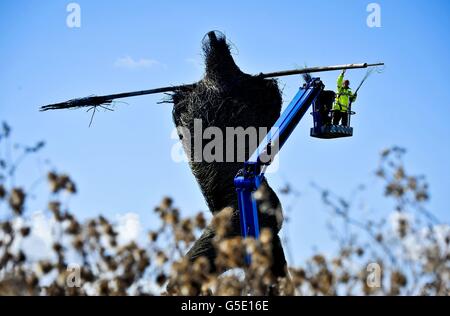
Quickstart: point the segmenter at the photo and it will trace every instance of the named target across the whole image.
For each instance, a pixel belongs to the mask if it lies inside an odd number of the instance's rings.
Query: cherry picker
[[[240,213],[241,233],[243,238],[252,237],[257,239],[260,234],[260,230],[258,218],[258,210],[253,194],[258,189],[264,178],[265,171],[271,163],[276,155],[281,149],[297,125],[311,106],[313,106],[313,112],[312,112],[314,124],[310,131],[310,136],[318,138],[329,139],[343,137],[349,137],[353,135],[353,129],[348,122],[348,126],[333,125],[323,120],[323,114],[320,110],[322,106],[318,100],[325,86],[319,78],[310,78],[299,90],[292,100],[271,129],[243,167],[234,178],[234,183],[237,193]],[[350,109],[348,115],[355,114]]]

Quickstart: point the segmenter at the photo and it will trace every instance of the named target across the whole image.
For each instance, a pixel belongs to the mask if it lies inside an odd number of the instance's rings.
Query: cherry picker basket
[[[347,125],[332,125],[332,119],[335,111],[330,109],[325,105],[320,103],[320,97],[313,103],[313,112],[311,113],[313,117],[313,126],[310,130],[310,136],[312,137],[324,139],[329,139],[345,137],[351,137],[353,134],[353,129],[350,125],[352,115],[357,114],[350,108],[347,112]]]

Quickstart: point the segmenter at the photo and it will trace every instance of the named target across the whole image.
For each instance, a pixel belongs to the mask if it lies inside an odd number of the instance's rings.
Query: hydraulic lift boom
[[[304,115],[315,101],[325,87],[319,78],[313,78],[302,87],[301,87],[293,99],[277,121],[252,155],[249,160],[244,163],[244,167],[240,170],[234,179],[234,183],[237,191],[238,199],[238,204],[240,212],[241,232],[243,238],[251,237],[258,238],[260,233],[259,229],[258,212],[257,206],[253,194],[258,188],[263,180],[265,171]]]

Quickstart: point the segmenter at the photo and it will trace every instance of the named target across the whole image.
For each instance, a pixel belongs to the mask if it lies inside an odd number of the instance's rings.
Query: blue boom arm
[[[324,88],[323,84],[319,78],[313,78],[300,89],[288,106],[257,148],[248,161],[244,162],[244,167],[240,170],[234,179],[234,183],[237,191],[238,201],[238,205],[240,212],[241,233],[244,238],[251,237],[258,238],[260,231],[257,206],[253,194],[258,188],[263,181],[265,171],[297,125]]]

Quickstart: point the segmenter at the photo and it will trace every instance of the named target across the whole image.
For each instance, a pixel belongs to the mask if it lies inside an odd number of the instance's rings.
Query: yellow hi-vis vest
[[[342,73],[338,76],[337,83],[337,92],[335,101],[333,106],[333,110],[342,112],[346,112],[350,109],[348,108],[351,100],[352,103],[356,100],[356,97],[352,92],[350,88],[344,88],[343,85],[344,74]]]

